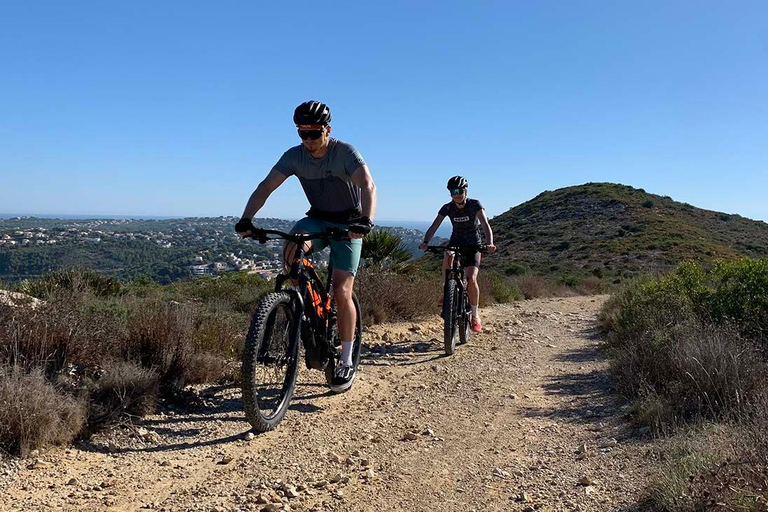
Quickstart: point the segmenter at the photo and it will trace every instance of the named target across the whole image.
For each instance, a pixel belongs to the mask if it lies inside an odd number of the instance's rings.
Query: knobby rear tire
[[[300,314],[296,299],[286,292],[274,292],[269,294],[260,301],[251,321],[244,348],[242,368],[242,391],[246,417],[255,431],[262,432],[274,429],[285,416],[293,394],[297,376],[300,323]]]
[[[352,358],[354,370],[356,374],[360,362],[362,338],[362,319],[361,310],[358,298],[353,291],[352,297],[356,313],[356,323]],[[325,375],[327,384],[330,385],[334,375],[336,360],[332,359],[325,368]],[[333,339],[329,340],[332,345],[336,347],[341,347],[341,341],[338,334],[338,325],[337,323],[334,333]],[[351,387],[345,390],[334,393],[340,394],[348,391]]]
[[[455,279],[450,279],[445,282],[443,308],[444,330],[444,348],[446,355],[450,355],[454,354],[456,347],[456,342],[458,327],[457,322],[459,303],[459,285]]]

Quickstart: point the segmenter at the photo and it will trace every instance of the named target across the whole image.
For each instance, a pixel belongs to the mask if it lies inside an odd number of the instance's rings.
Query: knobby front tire
[[[444,332],[444,348],[446,355],[451,355],[455,352],[456,346],[456,340],[458,332],[458,327],[457,323],[460,304],[459,302],[460,296],[459,285],[455,279],[448,279],[445,284],[443,306]]]
[[[300,323],[300,313],[294,298],[287,292],[272,292],[261,300],[252,318],[244,349],[242,369],[242,385],[243,399],[246,417],[255,431],[262,432],[274,429],[285,416],[292,397],[297,376]]]
[[[361,354],[362,332],[362,319],[361,310],[357,296],[353,292],[352,297],[355,309],[356,324],[353,347],[352,360],[356,376]],[[331,385],[337,360],[333,357],[326,367],[325,372],[327,385]],[[338,323],[333,331],[330,342],[335,348],[336,346],[341,355],[341,341],[338,332]],[[339,394],[348,391],[351,386],[345,390],[336,392]]]
[[[470,336],[471,310],[466,289],[462,295],[463,299],[464,298],[458,321],[459,337],[459,344],[466,344]]]

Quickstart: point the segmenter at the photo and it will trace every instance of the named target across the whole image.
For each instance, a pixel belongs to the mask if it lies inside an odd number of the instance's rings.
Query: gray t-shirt
[[[480,245],[482,241],[479,230],[479,221],[477,217],[478,212],[484,209],[478,200],[468,198],[464,207],[460,208],[452,201],[442,206],[439,211],[439,215],[449,217],[453,227],[452,234],[450,238],[449,245]]]
[[[273,168],[286,176],[296,175],[300,181],[309,202],[313,209],[328,212],[341,212],[360,208],[361,200],[361,189],[351,181],[351,174],[365,163],[363,157],[352,145],[333,138],[329,138],[327,154],[322,158],[314,159],[302,145],[295,146],[286,151]]]

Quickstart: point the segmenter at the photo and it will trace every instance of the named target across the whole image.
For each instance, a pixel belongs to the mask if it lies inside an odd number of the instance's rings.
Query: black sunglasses
[[[462,188],[459,188],[455,189],[450,189],[449,191],[451,195],[459,195],[463,193],[464,189]]]
[[[316,140],[320,138],[323,132],[322,128],[321,130],[303,130],[299,129],[298,132],[299,135],[302,140]]]

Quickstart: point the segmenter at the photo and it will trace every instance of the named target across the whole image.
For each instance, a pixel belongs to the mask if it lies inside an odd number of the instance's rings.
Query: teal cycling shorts
[[[362,239],[352,239],[348,240],[330,240],[330,265],[333,269],[337,269],[349,272],[354,275],[356,274],[361,256],[362,246]],[[299,233],[307,233],[324,232],[327,228],[334,227],[347,231],[349,225],[341,223],[336,223],[322,220],[312,217],[305,217],[297,222],[290,231],[292,234]],[[319,252],[329,245],[327,240],[312,239],[313,251]]]

